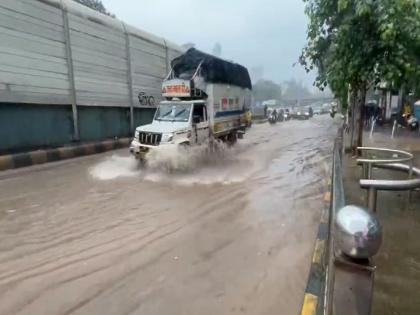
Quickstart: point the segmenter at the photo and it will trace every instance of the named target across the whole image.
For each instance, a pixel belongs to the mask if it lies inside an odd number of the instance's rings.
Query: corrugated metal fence
[[[153,101],[158,102],[161,97],[161,82],[168,72],[170,61],[182,52],[182,48],[163,39],[129,26],[118,20],[96,12],[70,0],[0,0],[0,127],[0,151],[65,143],[70,130],[71,135],[69,140],[89,140],[114,136],[121,136],[131,130],[141,120],[141,112],[150,118],[153,111]],[[39,133],[32,139],[19,136],[20,128],[32,128],[28,122],[38,125]],[[66,130],[57,129],[58,133],[63,132],[66,136],[52,140],[53,127],[46,128],[45,123],[57,125],[56,119],[62,120]],[[115,130],[109,133],[96,129],[115,129],[113,124],[122,125],[123,132]],[[34,116],[35,112],[45,112],[44,119]],[[105,126],[102,118],[110,121]],[[40,142],[37,138],[47,138]]]

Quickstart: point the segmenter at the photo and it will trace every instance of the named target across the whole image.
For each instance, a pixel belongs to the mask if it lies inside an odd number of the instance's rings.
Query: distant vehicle
[[[273,111],[270,115],[269,113],[268,121],[271,125],[276,124],[278,119],[277,116]]]
[[[279,122],[283,122],[285,119],[285,113],[284,109],[279,109],[278,113],[278,117],[277,117]]]
[[[302,120],[308,120],[311,116],[310,112],[309,107],[305,107],[307,108],[298,108],[294,109],[294,110],[291,116],[292,116],[293,119]]]
[[[313,113],[315,115],[321,115],[322,113],[322,108],[319,106],[315,107],[314,106]]]
[[[298,115],[300,115],[300,111],[299,108],[294,108],[296,107],[290,109],[290,118],[293,119],[298,119]]]
[[[307,109],[308,109],[308,113],[310,118],[312,118],[314,114],[313,109],[310,105]]]
[[[321,107],[321,114],[325,114],[329,113],[331,108],[331,104],[329,103],[324,103]]]
[[[410,113],[405,114],[401,115],[400,120],[400,125],[407,128],[408,129],[413,131],[419,128],[419,124],[418,120],[415,116]]]
[[[283,115],[284,119],[284,121],[287,121],[291,119],[291,116],[290,111],[287,107],[284,111]]]
[[[337,110],[335,106],[331,106],[330,110],[329,111],[331,118],[334,118],[337,112]]]

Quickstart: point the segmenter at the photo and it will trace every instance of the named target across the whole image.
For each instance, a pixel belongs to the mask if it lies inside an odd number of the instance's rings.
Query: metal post
[[[71,44],[69,23],[67,10],[62,1],[61,2],[61,6],[63,17],[64,37],[65,43],[67,64],[68,70],[68,75],[70,87],[70,94],[72,110],[73,120],[73,128],[74,132],[73,137],[75,141],[79,141],[80,137],[79,136],[78,120],[77,99],[75,83],[74,74],[74,68],[73,64]]]
[[[353,150],[354,146],[355,148],[356,146],[354,143],[354,135],[356,128],[356,104],[355,106],[356,101],[355,97],[354,92],[351,92],[351,115],[352,113],[351,122],[351,136],[350,134],[351,149]],[[349,84],[349,89],[351,89],[351,88]]]
[[[413,175],[413,160],[412,158],[409,162],[409,166],[408,179],[412,179]]]
[[[129,35],[126,29],[125,23],[122,23],[122,24],[124,31],[125,39],[126,47],[125,45],[127,64],[127,82],[129,90],[129,95],[130,115],[130,131],[133,135],[134,133],[134,111],[133,90],[132,69],[131,61],[130,42],[130,40]]]
[[[362,179],[367,179],[368,177],[368,167],[367,163],[363,163],[362,166],[362,176],[361,174]]]
[[[409,180],[413,178],[413,161],[412,158],[409,162],[409,166],[408,177]],[[408,190],[407,193],[406,207],[408,210],[411,200],[411,190]]]
[[[373,171],[373,167],[372,163],[368,163],[367,170],[367,179],[372,179]]]
[[[374,212],[376,212],[377,202],[377,189],[373,187],[370,187],[368,190],[368,196],[367,205],[370,210]]]

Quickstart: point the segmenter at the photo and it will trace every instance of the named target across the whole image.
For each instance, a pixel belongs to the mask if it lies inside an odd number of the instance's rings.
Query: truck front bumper
[[[130,146],[129,151],[136,159],[143,159],[145,156],[150,150],[151,146],[141,144],[135,139],[131,142]]]
[[[157,148],[157,146],[142,144],[137,140],[133,139],[130,145],[130,146],[129,150],[132,155],[138,159],[143,159],[147,153],[148,153],[152,150]],[[168,146],[172,146],[176,144],[172,143],[161,143],[160,142],[159,147]]]

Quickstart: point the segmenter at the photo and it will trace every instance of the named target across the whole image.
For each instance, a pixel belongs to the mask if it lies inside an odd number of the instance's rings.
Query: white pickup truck
[[[237,138],[241,138],[245,132],[247,122],[244,111],[251,106],[251,82],[247,69],[242,66],[217,58],[194,49],[190,49],[183,55],[173,60],[171,64],[172,70],[162,84],[162,96],[167,99],[161,102],[157,109],[152,123],[136,128],[135,135],[130,146],[130,151],[136,158],[144,159],[147,153],[158,146],[169,145],[193,145],[205,143],[211,138],[234,143]]]

